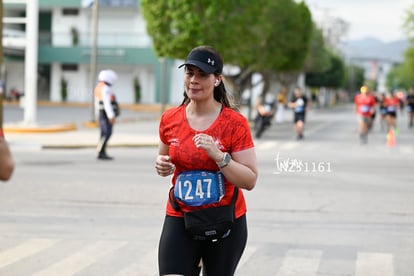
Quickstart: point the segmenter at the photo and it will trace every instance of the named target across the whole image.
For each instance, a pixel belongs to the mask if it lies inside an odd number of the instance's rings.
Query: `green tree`
[[[247,0],[201,0],[197,1],[189,0],[142,0],[141,4],[146,21],[148,34],[153,38],[154,48],[158,55],[175,59],[184,59],[190,48],[203,44],[211,45],[221,52],[227,64],[240,67],[240,71],[232,76],[226,76],[226,79],[232,83],[232,90],[237,93],[243,91],[250,82],[251,77],[254,72],[259,72],[265,75],[269,72],[284,71],[299,71],[303,68],[308,51],[312,30],[311,14],[308,8],[303,2],[297,3],[292,0],[259,0],[255,1]],[[269,81],[265,77],[265,82]]]
[[[153,39],[155,50],[159,56],[177,59],[184,59],[188,53],[190,48],[203,44],[211,45],[218,49],[226,58],[227,62],[234,63],[233,57],[238,56],[236,48],[241,46],[235,44],[236,40],[245,39],[249,39],[238,44],[249,43],[254,37],[254,33],[249,33],[250,28],[242,29],[243,21],[247,24],[254,24],[253,20],[260,17],[260,10],[254,11],[255,4],[249,9],[251,5],[249,0],[233,1],[205,0],[194,1],[190,0],[142,0],[141,4],[144,16],[146,20],[148,33]],[[245,57],[239,56],[240,60]]]
[[[242,91],[251,83],[250,78],[253,72],[261,74],[263,79],[262,94],[266,94],[270,88],[270,83],[274,80],[279,82],[284,86],[288,87],[296,80],[303,68],[307,58],[312,34],[312,23],[310,11],[304,3],[297,3],[290,0],[279,0],[277,1],[264,1],[267,3],[262,5],[261,20],[255,28],[258,29],[257,34],[260,35],[255,43],[247,44],[246,52],[250,53],[248,62],[236,64],[241,68],[240,74],[232,77],[235,83],[239,83],[239,88],[233,90]]]
[[[325,45],[325,39],[324,41],[322,30],[318,28],[313,24],[312,38],[310,44],[308,55],[304,65],[303,71],[307,73],[321,73],[327,71],[331,66],[331,58],[330,60],[331,55],[329,50]]]
[[[320,87],[339,88],[343,87],[345,78],[345,66],[343,60],[339,57],[337,55],[331,54],[330,61],[331,59],[331,67],[326,72],[318,73],[310,73],[306,74],[306,85],[313,87]]]
[[[345,76],[344,88],[352,94],[359,90],[360,88],[364,83],[364,69],[361,67],[354,65],[351,64],[346,67]]]
[[[407,9],[406,12],[403,25],[403,29],[404,29],[406,33],[408,38],[414,39],[414,5],[413,5]]]
[[[250,64],[256,64],[257,71],[261,71],[270,70],[276,72],[280,71],[284,72],[295,71],[301,71],[304,65],[307,56],[312,34],[312,21],[310,11],[303,2],[299,3],[289,0],[281,0],[275,1],[269,0],[261,15],[264,20],[259,27],[262,34],[259,40],[261,44],[255,45],[250,45],[250,49],[255,48],[257,52],[252,58]]]
[[[391,71],[387,76],[387,80],[386,84],[389,89],[402,88],[407,89],[414,86],[414,46],[406,50],[404,62],[393,69]]]
[[[409,47],[406,51],[404,57],[403,63],[395,68],[388,74],[387,79],[387,87],[392,89],[399,88],[403,88],[407,89],[414,86],[414,4],[406,12],[406,18],[405,16],[403,27],[410,41]]]

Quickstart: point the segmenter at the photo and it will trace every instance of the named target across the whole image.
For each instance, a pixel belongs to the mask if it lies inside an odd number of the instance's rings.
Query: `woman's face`
[[[197,101],[198,100],[205,100],[213,97],[214,89],[214,85],[217,79],[214,74],[208,74],[200,70],[197,66],[187,65],[185,71],[184,84],[186,93],[189,99]]]

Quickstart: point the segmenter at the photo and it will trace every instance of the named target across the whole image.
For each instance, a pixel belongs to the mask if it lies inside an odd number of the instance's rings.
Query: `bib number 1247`
[[[177,178],[174,189],[174,196],[183,202],[187,205],[192,206],[199,206],[219,202],[224,195],[225,191],[224,186],[224,178],[221,172],[193,171],[188,171],[190,172],[185,172],[179,175]]]

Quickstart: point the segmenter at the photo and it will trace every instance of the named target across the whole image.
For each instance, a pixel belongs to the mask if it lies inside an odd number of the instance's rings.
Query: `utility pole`
[[[25,123],[31,124],[36,122],[37,110],[37,74],[38,52],[38,19],[39,11],[38,0],[27,0],[26,3],[26,35],[25,58],[25,73],[24,118]]]
[[[97,41],[98,27],[99,5],[99,0],[94,0],[93,4],[92,13],[92,38],[91,61],[91,76],[90,74],[91,82],[91,122],[95,122],[95,107],[94,90],[96,82],[97,68]]]

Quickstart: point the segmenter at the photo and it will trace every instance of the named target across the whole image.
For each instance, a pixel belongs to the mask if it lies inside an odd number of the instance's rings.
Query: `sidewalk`
[[[42,149],[53,148],[81,148],[96,147],[99,136],[99,129],[93,124],[91,124],[92,112],[90,107],[86,105],[72,104],[55,104],[39,103],[37,109],[37,120],[35,124],[28,125],[23,123],[24,114],[24,110],[17,105],[13,104],[6,104],[4,107],[4,120],[3,127],[7,140],[11,147],[15,149],[22,148],[38,148]],[[128,106],[123,106],[112,136],[109,142],[109,147],[130,147],[157,146],[159,141],[158,136],[158,120],[161,114],[161,107],[157,105],[130,105]]]

